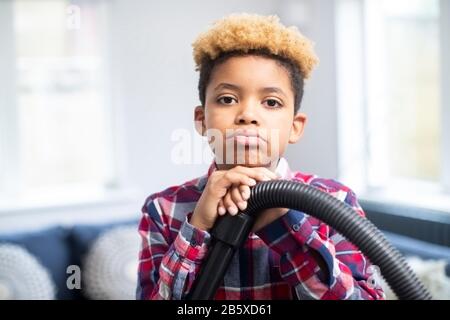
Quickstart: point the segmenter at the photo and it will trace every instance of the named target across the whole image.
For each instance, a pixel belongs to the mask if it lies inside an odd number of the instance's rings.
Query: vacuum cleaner
[[[195,280],[187,300],[209,300],[213,299],[217,290],[220,285],[235,252],[246,241],[259,212],[266,209],[280,207],[289,208],[303,212],[320,220],[327,224],[338,232],[362,251],[372,264],[378,266],[384,279],[400,300],[431,300],[431,295],[419,280],[399,251],[394,247],[390,243],[378,228],[367,219],[359,215],[353,208],[329,194],[307,184],[288,180],[274,180],[257,183],[252,189],[246,210],[239,212],[236,216],[227,215],[219,217],[211,231],[211,239],[207,255],[202,265],[198,276]]]

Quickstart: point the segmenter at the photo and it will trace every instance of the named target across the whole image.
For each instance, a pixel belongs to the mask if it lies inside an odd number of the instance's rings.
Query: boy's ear
[[[302,137],[307,120],[307,115],[303,113],[296,113],[298,114],[294,115],[292,126],[288,142],[291,144],[295,143]]]
[[[195,127],[196,131],[202,136],[205,136],[206,132],[206,128],[204,123],[205,117],[205,111],[203,106],[196,106],[194,112],[194,119]]]

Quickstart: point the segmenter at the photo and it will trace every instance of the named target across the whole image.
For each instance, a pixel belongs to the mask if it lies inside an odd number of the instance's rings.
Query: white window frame
[[[446,191],[450,193],[450,1],[446,0],[440,0],[440,14],[441,12],[440,27],[441,53],[442,60],[441,61],[441,102],[442,124],[442,161],[443,165],[442,172],[442,184]]]
[[[16,61],[13,22],[13,1],[0,1],[0,39],[2,39],[0,54],[0,70],[2,70],[0,77],[0,86],[3,90],[0,90],[0,152],[2,155],[0,158],[0,190],[9,194],[16,193],[19,188],[19,159],[17,118],[16,97],[16,74],[15,69]]]
[[[368,125],[368,103],[384,104],[374,100],[374,97],[380,97],[379,92],[385,89],[381,86],[369,85],[367,74],[371,74],[373,81],[376,74],[381,75],[383,71],[367,63],[370,59],[370,55],[380,55],[376,48],[370,46],[370,42],[365,40],[366,28],[366,10],[370,10],[365,1],[355,0],[338,0],[336,7],[336,58],[338,103],[337,107],[338,121],[339,179],[348,185],[351,185],[363,200],[397,203],[406,203],[414,206],[431,208],[450,212],[450,60],[450,1],[440,0],[441,88],[441,112],[442,118],[441,157],[442,169],[440,182],[436,184],[410,181],[393,185],[391,191],[384,189],[377,190],[367,187],[369,179],[368,174],[368,130],[363,129]],[[392,190],[409,190],[414,183],[415,192],[414,197],[405,193],[392,194]],[[378,174],[383,175],[383,165],[382,160],[376,164],[380,169],[375,170]],[[375,33],[370,37],[378,37]],[[369,86],[372,91],[368,91]]]

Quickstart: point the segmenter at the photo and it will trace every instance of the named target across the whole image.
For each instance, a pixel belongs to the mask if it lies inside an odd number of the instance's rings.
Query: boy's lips
[[[265,138],[256,131],[255,130],[239,129],[238,130],[234,130],[230,133],[227,133],[226,140],[232,139],[237,142],[236,143],[247,146],[257,146],[262,143],[266,143],[267,142]]]
[[[231,132],[227,132],[226,139],[235,138],[242,138],[240,139],[247,138],[251,138],[255,140],[257,140],[259,139],[263,141],[267,141],[266,140],[258,131],[246,129],[236,129],[238,130],[234,130]]]

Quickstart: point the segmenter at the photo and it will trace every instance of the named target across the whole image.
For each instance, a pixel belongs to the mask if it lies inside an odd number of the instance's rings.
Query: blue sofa
[[[132,221],[124,221],[112,224],[96,225],[76,225],[72,227],[62,227],[58,226],[39,231],[8,235],[0,235],[0,243],[11,243],[20,245],[37,258],[40,263],[50,272],[53,281],[57,288],[56,295],[56,299],[87,299],[88,297],[83,290],[84,286],[80,289],[68,290],[66,283],[68,277],[67,268],[70,265],[82,265],[82,259],[86,254],[96,239],[102,234],[108,230],[121,225],[126,225],[135,227],[137,232],[137,220]],[[450,248],[430,243],[388,232],[385,233],[389,240],[404,254],[418,256],[424,259],[444,259],[448,260],[447,269],[447,275],[450,275]]]
[[[67,271],[68,266],[74,265],[82,267],[83,263],[82,259],[88,252],[90,248],[97,238],[105,232],[119,226],[131,226],[135,227],[137,235],[138,220],[129,220],[109,224],[76,225],[72,227],[67,227],[57,226],[37,231],[14,234],[6,234],[0,235],[0,244],[5,243],[18,245],[25,249],[38,260],[43,267],[49,272],[56,288],[56,299],[70,300],[75,299],[87,299],[88,297],[84,290],[83,284],[80,289],[69,289],[66,282],[70,274]],[[0,273],[0,283],[2,276]]]

